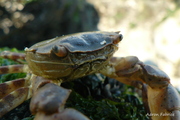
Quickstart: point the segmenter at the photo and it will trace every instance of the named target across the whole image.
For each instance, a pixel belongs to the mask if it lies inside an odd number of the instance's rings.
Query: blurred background
[[[98,12],[100,17],[100,20],[98,26],[99,30],[108,30],[113,31],[120,30],[125,37],[120,45],[120,50],[114,55],[119,56],[124,56],[131,55],[138,56],[138,58],[148,64],[152,64],[156,65],[164,71],[170,76],[172,84],[180,89],[180,8],[180,0],[112,0],[96,0],[89,0],[89,2],[93,4]]]
[[[109,0],[7,0],[0,0],[0,47],[8,47],[12,48],[14,47],[22,50],[26,47],[28,47],[40,41],[67,34],[78,32],[99,30],[104,31],[121,31],[124,37],[119,49],[115,56],[127,56],[132,55],[137,57],[148,64],[152,64],[157,66],[168,74],[171,78],[172,84],[180,88],[180,14],[180,0]]]

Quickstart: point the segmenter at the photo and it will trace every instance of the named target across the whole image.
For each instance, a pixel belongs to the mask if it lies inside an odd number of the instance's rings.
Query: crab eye
[[[119,36],[120,42],[123,38],[123,35],[121,34],[119,34]]]
[[[120,34],[119,35],[115,37],[117,38],[113,40],[114,45],[115,44],[118,44],[123,38],[123,36],[124,35]]]
[[[65,57],[67,54],[67,49],[63,46],[59,46],[55,45],[52,49],[52,51],[57,55],[55,56],[61,57]]]

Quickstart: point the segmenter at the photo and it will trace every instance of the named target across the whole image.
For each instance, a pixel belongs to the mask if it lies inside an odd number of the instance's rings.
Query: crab
[[[35,115],[35,120],[54,120],[63,119],[68,120],[72,119],[77,120],[88,120],[90,119],[78,111],[71,108],[65,108],[64,106],[71,92],[71,90],[64,88],[60,86],[62,82],[70,81],[75,79],[95,73],[100,73],[104,75],[115,79],[125,84],[136,87],[142,91],[143,102],[149,116],[154,120],[167,120],[171,119],[176,120],[180,119],[180,96],[176,89],[173,87],[167,74],[158,68],[145,64],[135,56],[119,57],[113,57],[114,52],[118,49],[118,44],[123,38],[119,31],[113,32],[95,31],[97,32],[85,32],[67,35],[40,42],[34,45],[29,48],[25,48],[25,54],[5,51],[0,54],[1,57],[8,58],[17,61],[26,60],[27,64],[12,65],[0,67],[0,74],[13,73],[27,73],[26,78],[18,79],[0,84],[0,117],[15,108],[26,100],[31,98],[30,107],[31,112]]]

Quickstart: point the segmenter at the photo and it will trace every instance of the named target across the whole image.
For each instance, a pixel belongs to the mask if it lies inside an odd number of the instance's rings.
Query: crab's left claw
[[[78,111],[74,109],[68,108],[66,108],[66,109],[60,112],[52,114],[45,114],[41,112],[36,114],[35,120],[62,120],[60,119],[65,120],[91,120]]]
[[[142,77],[146,84],[147,90],[147,102],[144,102],[148,104],[151,113],[146,114],[148,115],[154,120],[170,120],[168,119],[175,120],[179,120],[180,118],[180,96],[176,89],[170,84],[170,78],[164,72],[157,68],[152,66],[146,65],[142,64],[144,63],[139,63],[139,64],[141,67],[143,72],[143,76]]]
[[[30,109],[32,113],[32,114],[36,114],[35,119],[33,120],[61,120],[59,119],[66,120],[89,120],[86,116],[76,110],[72,109],[64,109],[64,104],[65,106],[66,101],[69,96],[71,92],[71,90],[66,89],[52,83],[48,83],[37,89],[37,90],[34,94],[31,101],[30,105]]]
[[[150,111],[151,112],[146,115],[148,115],[154,120],[171,120],[169,119],[176,120],[180,120],[180,96],[176,89],[170,84],[170,79],[164,72],[157,68],[147,65],[143,64],[137,57],[133,56],[127,56],[129,57],[115,58],[111,58],[110,61],[109,65],[108,65],[103,69],[100,72],[105,75],[115,79],[121,82],[138,88],[142,90],[143,90],[144,102],[148,112]]]

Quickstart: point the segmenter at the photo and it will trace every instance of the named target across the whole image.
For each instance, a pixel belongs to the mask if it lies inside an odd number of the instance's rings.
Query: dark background
[[[54,37],[72,33],[80,32],[85,31],[92,31],[97,30],[97,26],[99,19],[98,13],[92,5],[86,2],[86,0],[37,0],[29,2],[25,1],[24,2],[19,0],[20,1],[8,2],[9,1],[0,2],[0,47],[8,47],[12,48],[14,47],[21,50],[43,40],[50,39]]]

